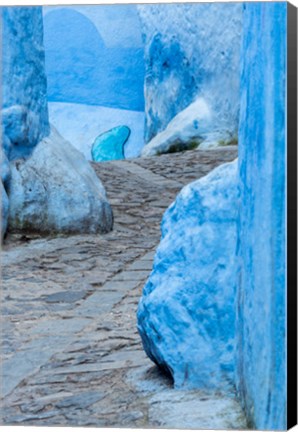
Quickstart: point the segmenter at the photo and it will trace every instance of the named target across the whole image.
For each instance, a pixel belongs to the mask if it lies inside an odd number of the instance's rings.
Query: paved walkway
[[[245,422],[240,406],[234,396],[194,391],[177,391],[144,354],[136,328],[136,310],[143,286],[151,270],[154,252],[160,237],[159,227],[162,215],[183,185],[208,173],[213,167],[236,158],[236,149],[224,148],[218,150],[194,151],[149,158],[93,164],[104,185],[114,212],[114,231],[105,235],[82,235],[44,239],[27,235],[11,235],[6,239],[2,256],[3,273],[2,306],[2,396],[2,424],[137,427],[198,428],[244,428]]]

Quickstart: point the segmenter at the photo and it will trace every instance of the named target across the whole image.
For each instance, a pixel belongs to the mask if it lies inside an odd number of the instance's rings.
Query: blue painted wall
[[[47,102],[47,91],[44,64],[43,32],[42,11],[41,7],[4,7],[0,10],[2,23],[2,60],[1,64],[2,70],[2,106],[3,146],[8,159],[13,159],[29,155],[34,147],[41,139],[49,134],[49,128]]]
[[[239,163],[241,190],[241,203],[239,229],[241,277],[239,282],[238,309],[238,384],[251,425],[259,429],[286,429],[285,303],[286,299],[285,272],[285,244],[286,178],[285,167],[286,145],[285,126],[286,114],[285,110],[286,68],[286,3],[246,3],[244,9],[244,37],[243,41],[239,139]]]
[[[144,97],[143,93],[144,73],[143,48],[141,39],[140,24],[134,5],[109,6],[100,5],[96,6],[60,7],[44,7],[44,37],[46,57],[46,69],[48,80],[48,101],[70,102],[95,105],[139,111],[144,111]],[[132,31],[137,34],[132,37]]]
[[[156,4],[149,4],[137,5],[142,24],[142,29],[145,45],[145,108],[146,116],[145,141],[149,142],[157,133],[165,129],[171,119],[182,110],[199,97],[203,98],[214,116],[214,130],[228,130],[232,135],[237,133],[239,117],[239,102],[240,54],[242,23],[242,3],[203,3]]]
[[[9,160],[28,157],[41,139],[48,135],[50,131],[48,117],[48,112],[46,92],[46,79],[44,65],[43,32],[42,9],[38,7],[0,7],[1,49],[1,96],[0,100],[1,144],[0,154],[1,182],[0,188],[1,206],[1,225],[0,229],[2,240],[7,228],[9,209],[9,202],[7,194],[10,181],[10,173]]]

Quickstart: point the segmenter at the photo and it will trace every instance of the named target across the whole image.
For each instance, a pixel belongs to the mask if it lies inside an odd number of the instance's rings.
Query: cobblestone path
[[[183,185],[206,174],[214,167],[237,157],[235,148],[222,148],[217,150],[195,151],[149,158],[93,164],[106,189],[114,214],[114,230],[106,235],[82,235],[44,239],[29,235],[11,235],[6,239],[2,255],[2,304],[1,308],[2,332],[2,424],[137,427],[198,428],[245,428],[245,421],[240,407],[234,396],[194,391],[175,390],[172,384],[144,354],[136,328],[136,310],[143,286],[151,270],[154,251],[160,239],[159,227],[162,215]]]

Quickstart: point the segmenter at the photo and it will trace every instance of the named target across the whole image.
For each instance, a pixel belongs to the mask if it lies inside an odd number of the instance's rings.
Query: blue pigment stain
[[[97,162],[121,159],[124,159],[124,145],[127,141],[130,135],[130,129],[126,126],[118,126],[98,136],[95,141],[92,147],[92,159]]]

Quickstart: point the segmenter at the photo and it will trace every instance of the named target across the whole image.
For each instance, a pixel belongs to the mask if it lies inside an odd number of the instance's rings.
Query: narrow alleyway
[[[112,162],[93,165],[104,185],[114,213],[114,231],[105,235],[82,235],[44,239],[29,235],[9,235],[3,248],[2,259],[2,353],[3,357],[2,370],[2,424],[136,427],[199,428],[244,429],[246,424],[241,408],[234,396],[195,391],[175,390],[171,381],[160,373],[158,369],[144,354],[136,327],[136,309],[145,282],[151,270],[155,249],[159,241],[162,214],[184,185],[207,174],[212,168],[237,157],[237,148],[223,147],[215,150],[193,151],[156,157]]]

